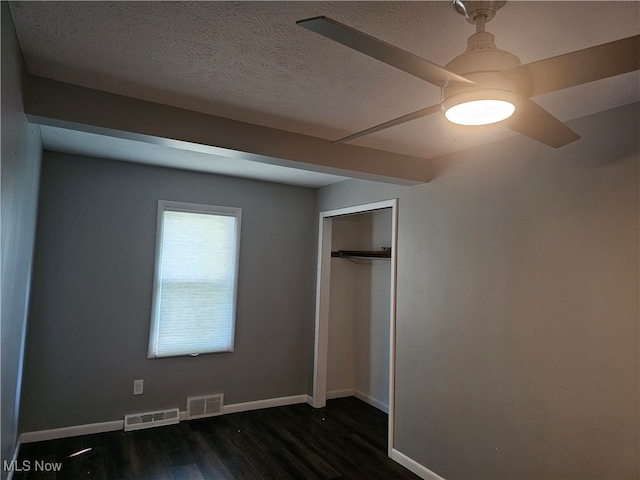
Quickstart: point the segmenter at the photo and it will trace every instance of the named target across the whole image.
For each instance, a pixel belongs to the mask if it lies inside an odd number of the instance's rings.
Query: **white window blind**
[[[234,351],[234,337],[241,209],[161,201],[158,207],[158,223],[152,312],[148,358]]]

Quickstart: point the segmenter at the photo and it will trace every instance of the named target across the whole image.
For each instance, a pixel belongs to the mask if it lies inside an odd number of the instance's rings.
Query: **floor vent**
[[[173,408],[165,410],[126,415],[124,421],[124,431],[129,431],[165,425],[175,424],[179,423],[180,419],[179,408]]]
[[[212,395],[196,397],[191,397],[187,398],[187,402],[186,419],[194,419],[214,416],[222,414],[223,400],[223,394],[215,394],[217,395]]]

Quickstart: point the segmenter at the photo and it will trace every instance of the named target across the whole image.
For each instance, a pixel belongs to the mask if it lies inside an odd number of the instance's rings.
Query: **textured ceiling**
[[[439,102],[439,88],[296,26],[296,20],[323,14],[443,66],[462,51],[475,28],[456,13],[449,1],[415,2],[11,2],[11,10],[28,71],[35,75],[238,120],[329,139],[335,139]],[[640,33],[640,2],[510,1],[486,27],[495,35],[497,46],[515,53],[526,63]],[[455,127],[436,114],[356,140],[355,144],[393,152],[431,158],[515,134],[499,126],[477,129]],[[564,121],[640,100],[639,73],[635,72],[538,97],[534,100]]]

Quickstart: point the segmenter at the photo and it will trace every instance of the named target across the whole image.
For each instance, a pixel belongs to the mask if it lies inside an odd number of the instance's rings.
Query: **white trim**
[[[305,403],[307,402],[307,395],[305,394],[260,400],[241,403],[226,405],[223,406],[223,414],[228,414],[274,407]]]
[[[354,389],[353,395],[357,398],[382,411],[388,414],[389,412],[389,406],[381,401],[363,392]]]
[[[348,389],[346,389],[327,391],[326,394],[326,400],[346,397],[355,396],[355,390],[352,388]]]
[[[101,433],[120,430],[124,429],[124,420],[116,420],[112,421],[81,425],[38,431],[26,432],[21,435],[19,442],[26,443],[64,438],[97,433]],[[260,409],[304,403],[307,402],[308,397],[305,393],[300,395],[274,398],[227,405],[223,405],[223,414],[228,414]],[[180,421],[186,420],[186,411],[180,411]],[[17,459],[17,450],[15,456]]]
[[[438,475],[425,467],[414,460],[398,451],[399,450],[392,449],[391,452],[390,457],[395,461],[423,479],[428,480],[445,480],[444,478]]]
[[[319,217],[318,255],[317,262],[315,326],[312,401],[315,408],[325,407],[327,397],[326,386],[328,342],[328,320],[331,261],[331,246],[332,218],[340,216],[361,213],[365,213],[390,207],[392,211],[392,224],[390,308],[389,393],[388,418],[388,449],[387,454],[390,458],[394,444],[394,436],[395,414],[394,408],[395,388],[396,301],[397,268],[398,198],[320,212]]]
[[[392,228],[390,270],[391,268],[390,295],[390,307],[389,369],[389,383],[388,406],[387,410],[388,416],[388,429],[387,454],[390,458],[395,444],[395,370],[396,348],[396,326],[397,320],[396,316],[397,294],[396,290],[397,284],[398,218],[398,198],[388,201],[392,203]]]
[[[312,395],[314,408],[323,408],[326,404],[326,387],[328,340],[328,326],[329,296],[323,292],[329,292],[330,284],[331,256],[332,218],[325,217],[321,211],[319,223],[319,234],[317,262],[316,301],[314,335],[314,354]]]
[[[102,433],[112,431],[123,430],[124,426],[124,420],[117,420],[112,421],[66,427],[44,430],[22,433],[21,438],[21,443],[29,443],[77,436],[98,433]]]
[[[383,402],[363,392],[356,389],[350,388],[345,389],[326,391],[326,398],[327,400],[339,398],[343,398],[352,396],[357,398],[382,411],[388,414],[389,412],[389,406]]]
[[[370,203],[352,206],[320,212],[320,216],[323,218],[340,216],[360,213],[364,213],[376,210],[393,207],[397,207],[397,199],[386,200]]]

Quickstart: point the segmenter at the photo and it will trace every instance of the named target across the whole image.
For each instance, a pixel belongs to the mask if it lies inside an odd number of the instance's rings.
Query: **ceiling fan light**
[[[445,113],[446,118],[453,123],[464,125],[485,125],[499,122],[508,118],[515,112],[515,105],[503,100],[490,99],[486,100],[474,100],[456,105],[448,109]]]
[[[492,91],[467,92],[466,94],[453,95],[442,102],[442,107],[445,116],[450,122],[461,125],[470,126],[486,125],[502,121],[510,117],[515,112],[518,98],[515,93],[507,91],[496,90]]]

